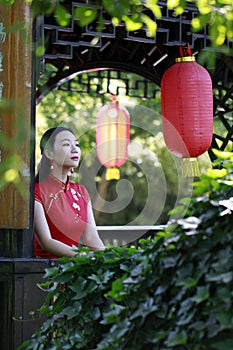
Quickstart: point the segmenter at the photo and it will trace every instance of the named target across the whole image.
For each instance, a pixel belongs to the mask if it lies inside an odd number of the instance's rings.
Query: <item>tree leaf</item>
[[[88,7],[87,5],[82,5],[82,6],[75,8],[74,15],[75,21],[76,19],[81,27],[82,27],[91,23],[96,19],[98,14],[97,9]]]
[[[137,16],[135,17],[124,15],[123,14],[122,18],[124,21],[126,25],[126,29],[129,31],[135,31],[141,28],[142,26],[142,22],[140,18],[140,17]]]
[[[156,36],[157,24],[157,23],[148,16],[144,14],[143,16],[142,14],[142,18],[147,27],[147,36],[150,37],[154,37]]]
[[[60,5],[57,5],[55,9],[55,12],[56,20],[60,26],[68,26],[70,21],[70,14],[66,9],[66,8]]]

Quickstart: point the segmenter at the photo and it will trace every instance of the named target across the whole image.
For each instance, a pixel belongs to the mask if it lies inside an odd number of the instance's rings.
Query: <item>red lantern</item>
[[[114,98],[114,102],[108,105],[103,106],[99,112],[97,116],[96,125],[96,134],[97,152],[97,156],[101,164],[107,168],[106,177],[107,180],[114,179],[119,179],[120,177],[119,167],[125,163],[128,157],[128,146],[130,138],[130,117],[128,111],[124,107],[120,106],[118,102]]]
[[[183,52],[181,47],[181,54],[185,54],[185,57],[180,57],[176,59],[176,63],[167,70],[163,76],[161,83],[162,122],[164,138],[166,145],[171,153],[180,158],[192,158],[197,157],[207,151],[211,144],[213,132],[213,106],[212,83],[211,78],[207,70],[195,62],[195,60],[188,45],[187,51]]]

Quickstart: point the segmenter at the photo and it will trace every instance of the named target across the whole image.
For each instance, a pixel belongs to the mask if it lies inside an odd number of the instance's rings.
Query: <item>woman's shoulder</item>
[[[35,191],[41,191],[39,192],[43,191],[43,189],[47,187],[47,183],[48,181],[46,180],[48,179],[44,180],[40,182],[36,182],[34,183],[34,187]]]

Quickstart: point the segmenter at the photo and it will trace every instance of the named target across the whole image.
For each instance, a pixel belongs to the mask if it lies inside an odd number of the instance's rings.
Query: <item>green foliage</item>
[[[215,164],[215,169],[202,176],[196,188],[202,188],[202,193],[193,199],[189,209],[189,216],[172,223],[164,230],[160,232],[153,238],[140,241],[140,248],[109,248],[104,251],[92,252],[86,249],[80,250],[73,259],[62,258],[57,266],[46,270],[46,280],[44,286],[49,288],[47,300],[41,310],[47,313],[48,318],[42,326],[23,347],[29,349],[56,349],[137,350],[141,349],[216,350],[231,349],[233,345],[233,319],[232,315],[233,299],[233,271],[232,208],[233,208],[232,153],[224,154]]]
[[[194,3],[197,7],[199,11],[199,15],[192,19],[192,30],[197,32],[202,30],[207,25],[213,47],[222,46],[227,39],[233,39],[233,8],[231,0],[168,0],[167,3],[168,8],[174,10],[177,15],[181,15],[185,10],[187,3]],[[136,0],[121,0],[115,1],[101,0],[100,4],[111,18],[113,25],[118,25],[121,21],[124,22],[128,31],[134,31],[140,29],[144,24],[147,29],[147,35],[151,37],[156,36],[157,22],[153,20],[145,13],[144,9],[149,9],[157,19],[162,16],[160,7],[157,3],[157,0],[148,0],[144,1]],[[69,24],[69,14],[64,6],[57,4],[52,0],[27,0],[30,4],[32,16],[36,17],[42,14],[48,14],[55,13],[58,24],[65,26]],[[77,22],[80,26],[84,26],[94,22],[98,23],[97,28],[100,32],[102,30],[104,23],[102,15],[98,13],[97,9],[83,4],[78,7],[75,12],[75,17]],[[11,5],[16,1],[14,0],[0,0],[0,3]]]
[[[167,0],[167,7],[174,10],[177,15],[181,15],[185,10],[187,3],[193,2],[197,7],[199,11],[199,15],[192,19],[192,30],[198,32],[202,30],[207,25],[213,47],[217,47],[222,46],[227,39],[233,39],[233,8],[231,0],[195,0],[191,1],[183,0]],[[122,21],[124,22],[128,31],[132,31],[139,30],[144,24],[147,29],[147,35],[151,37],[155,36],[157,27],[156,21],[152,20],[149,16],[145,14],[145,8],[150,10],[156,18],[160,18],[162,15],[160,7],[155,0],[139,1],[141,0],[126,0],[114,1],[102,0],[101,3],[104,9],[111,17],[113,25],[117,25]],[[98,24],[98,30],[101,31],[104,22],[102,17],[94,7],[90,8],[85,4],[77,8],[75,15],[80,26],[84,26],[97,20]],[[53,1],[41,0],[40,1],[34,0],[31,5],[33,16],[37,15],[41,12],[51,13],[55,6]],[[67,11],[61,5],[57,5],[56,13],[58,23],[62,25],[68,24]]]
[[[211,38],[212,46],[217,47],[222,46],[227,39],[233,39],[233,8],[231,0],[195,0],[191,1],[177,0],[168,0],[167,5],[169,9],[174,9],[177,14],[181,14],[185,11],[185,7],[188,2],[193,2],[197,7],[199,11],[199,15],[192,19],[192,30],[198,32],[206,26],[208,27],[209,34]]]

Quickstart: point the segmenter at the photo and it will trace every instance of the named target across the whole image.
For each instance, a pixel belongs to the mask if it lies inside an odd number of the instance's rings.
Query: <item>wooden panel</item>
[[[30,152],[31,88],[31,51],[30,47],[31,27],[31,22],[29,8],[23,0],[18,0],[13,6],[0,5],[0,79],[2,100],[4,103],[0,108],[0,129],[1,135],[6,139],[1,147],[0,161],[2,166],[6,166],[4,173],[1,173],[2,180],[7,179],[10,181],[0,193],[0,228],[14,228],[16,229],[29,227],[29,204]],[[12,165],[9,167],[10,158]]]
[[[43,259],[0,259],[0,313],[1,317],[0,324],[0,350],[16,350],[24,341],[29,339],[38,327],[39,328],[46,317],[46,315],[42,315],[37,311],[45,301],[46,292],[41,290],[37,284],[40,283],[45,282],[44,275],[44,270],[53,264],[53,260]],[[32,317],[31,312],[35,312]]]

